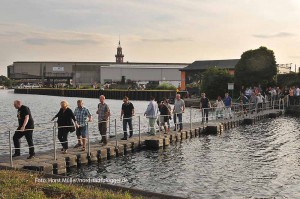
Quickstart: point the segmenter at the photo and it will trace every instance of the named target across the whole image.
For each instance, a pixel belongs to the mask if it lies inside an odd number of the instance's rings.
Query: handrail
[[[223,120],[226,114],[225,110],[231,108],[231,113],[234,118],[244,117],[245,110],[249,114],[256,114],[260,111],[270,110],[275,108],[281,110],[281,105],[283,105],[283,110],[285,106],[285,101],[288,106],[288,102],[282,99],[279,100],[269,101],[260,104],[256,103],[250,103],[244,104],[234,103],[229,107],[216,107],[197,109],[190,108],[189,110],[184,113],[172,113],[165,115],[157,115],[156,119],[159,123],[158,127],[161,127],[161,121],[162,117],[176,117],[176,122],[174,122],[175,129],[177,130],[177,125],[184,123],[183,120],[179,121],[178,116],[180,114],[189,114],[189,129],[192,130],[193,123],[199,123],[205,119],[208,118],[208,121],[215,121],[219,122],[217,114],[217,111],[221,111],[220,116]],[[108,128],[114,127],[113,131],[115,136],[115,147],[117,148],[119,144],[117,134],[117,119],[113,119],[112,126],[111,123],[111,119],[109,116],[108,120],[102,121],[92,121],[90,122],[86,121],[84,125],[80,125],[80,127],[85,126],[87,127],[87,137],[81,139],[86,139],[88,147],[88,154],[90,154],[90,145],[91,139],[96,139],[103,137],[99,133],[89,128],[90,124],[109,123]],[[68,143],[74,142],[79,140],[78,138],[74,139],[69,139],[64,142],[60,142],[56,140],[56,131],[61,128],[66,128],[75,127],[74,125],[66,126],[58,126],[55,120],[52,127],[53,135],[53,143],[38,144],[32,147],[38,147],[53,146],[54,152],[54,159],[57,160],[57,144]],[[141,115],[134,115],[131,117],[121,117],[121,123],[125,120],[132,119],[133,122],[137,122],[134,126],[138,126],[139,146],[141,142],[141,132],[149,130],[149,123],[147,128],[147,126],[141,127]],[[9,150],[10,156],[10,163],[13,167],[12,150],[15,149],[28,149],[31,147],[22,147],[16,148],[12,147],[12,142],[11,131],[20,132],[23,130],[12,130],[12,128],[8,128],[9,140],[8,146],[4,145],[0,150]],[[26,129],[23,131],[27,131],[31,130],[33,131],[42,130],[47,130],[51,127],[44,128],[40,128]],[[208,117],[203,114],[205,109],[209,112]],[[48,122],[46,123],[40,123],[35,125],[48,124],[52,124]],[[150,128],[155,128],[155,132],[157,132],[156,126]],[[164,120],[163,122],[165,126],[166,125]],[[161,129],[158,132],[161,133]],[[202,115],[199,113],[202,112]]]

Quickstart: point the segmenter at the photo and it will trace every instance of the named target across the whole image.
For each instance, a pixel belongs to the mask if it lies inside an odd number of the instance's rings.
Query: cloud
[[[33,45],[40,45],[57,44],[62,44],[73,45],[77,45],[92,44],[99,43],[99,41],[86,39],[60,39],[42,38],[28,38],[23,40],[25,43]]]
[[[300,59],[300,56],[289,56],[289,58],[296,59]]]
[[[141,39],[141,41],[146,42],[190,42],[193,40],[190,38],[147,38],[145,39]]]
[[[279,32],[279,33],[267,35],[268,34],[254,34],[253,37],[260,38],[277,38],[290,37],[295,36],[295,34],[286,32]]]
[[[110,40],[111,36],[106,35],[92,32],[68,31],[52,30],[47,30],[39,28],[35,26],[26,25],[20,24],[8,24],[0,23],[0,27],[5,25],[5,28],[0,28],[1,32],[0,33],[0,39],[3,41],[20,41],[26,44],[33,45],[54,45],[58,44],[67,45],[81,45],[96,44],[103,43]]]

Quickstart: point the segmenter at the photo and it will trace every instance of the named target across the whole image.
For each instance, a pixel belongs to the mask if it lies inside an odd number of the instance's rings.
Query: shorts
[[[162,125],[163,124],[169,121],[169,116],[161,116],[159,117],[159,121]]]
[[[87,134],[87,126],[83,126],[76,129],[76,135],[78,136],[82,136],[82,138],[86,138]]]

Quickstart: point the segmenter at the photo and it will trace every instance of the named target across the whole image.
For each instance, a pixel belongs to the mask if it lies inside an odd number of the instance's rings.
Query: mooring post
[[[56,149],[56,122],[54,122],[53,127],[53,140],[54,154],[54,160],[58,159],[57,158]]]
[[[13,167],[12,151],[11,137],[11,131],[10,130],[8,131],[9,135],[9,146],[10,152],[9,150],[10,154],[10,167]]]

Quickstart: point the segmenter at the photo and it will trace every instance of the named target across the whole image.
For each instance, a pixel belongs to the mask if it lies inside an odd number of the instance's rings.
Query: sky
[[[196,60],[225,59],[234,59],[239,58],[243,52],[265,46],[274,51],[277,63],[282,64],[300,64],[300,0],[294,0],[160,0],[47,0],[1,0],[0,15],[0,75],[6,75],[6,67],[16,61],[115,61],[116,48],[120,37],[125,61],[134,62],[152,62],[191,63]]]

